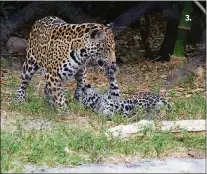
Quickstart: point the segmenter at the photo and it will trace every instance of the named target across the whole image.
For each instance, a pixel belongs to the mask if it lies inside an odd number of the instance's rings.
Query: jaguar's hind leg
[[[39,66],[37,62],[33,56],[30,56],[30,58],[27,58],[23,65],[23,69],[21,75],[21,83],[18,90],[17,91],[16,97],[14,99],[14,103],[16,104],[24,100],[25,100],[26,93],[26,89],[35,72],[38,70]]]
[[[49,92],[48,83],[46,79],[46,81],[44,90],[45,98],[46,102],[48,102],[48,104],[53,105],[52,98],[52,97]]]

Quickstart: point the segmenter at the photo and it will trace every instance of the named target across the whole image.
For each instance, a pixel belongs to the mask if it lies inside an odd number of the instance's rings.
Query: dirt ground
[[[124,63],[123,65],[119,67],[119,70],[117,74],[117,78],[119,85],[121,89],[121,94],[123,98],[130,96],[138,92],[143,91],[152,91],[167,99],[170,103],[172,97],[169,91],[171,90],[176,94],[176,98],[188,98],[194,94],[198,93],[205,97],[205,82],[206,66],[198,66],[192,70],[193,69],[187,70],[187,73],[182,76],[182,80],[180,80],[180,71],[182,71],[179,61],[173,59],[169,62],[160,62],[147,60],[141,57],[140,59]],[[107,89],[108,84],[107,79],[104,75],[103,71],[95,67],[89,67],[87,74],[87,82],[91,83],[95,86],[100,90]],[[22,66],[19,60],[16,58],[13,64],[12,68],[6,69],[2,69],[1,74],[1,83],[6,86],[8,74],[12,74],[19,78],[21,70],[20,72]],[[71,122],[77,125],[86,126],[85,123],[89,121],[91,117],[81,117],[81,112],[77,118],[77,113],[73,114],[71,113],[70,117],[65,116],[57,118],[57,121]],[[37,95],[43,95],[44,82],[44,78],[37,72],[31,82],[32,85],[35,86],[38,92]],[[19,113],[9,113],[2,108],[2,120],[5,124],[7,123],[3,121],[10,120],[5,115],[13,115],[15,118]],[[69,88],[72,90],[76,87],[76,83],[74,80],[72,81],[65,82],[65,88]],[[1,91],[5,94],[7,94],[2,102],[10,102],[9,95],[14,92],[8,89],[5,91]],[[194,76],[193,87],[188,80],[186,83],[183,79],[188,78],[188,74]],[[113,127],[118,124],[113,123]]]

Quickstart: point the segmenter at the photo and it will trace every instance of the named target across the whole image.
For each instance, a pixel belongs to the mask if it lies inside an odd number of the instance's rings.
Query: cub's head
[[[111,26],[106,26],[99,24],[91,24],[89,34],[89,38],[87,42],[87,47],[88,53],[92,59],[93,60],[97,62],[101,67],[104,61],[106,61],[111,62],[109,63],[114,64],[116,63],[115,50],[115,42],[113,33],[110,27]]]

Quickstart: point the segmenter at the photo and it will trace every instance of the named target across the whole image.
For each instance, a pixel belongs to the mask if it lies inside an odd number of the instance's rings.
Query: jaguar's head
[[[113,33],[110,27],[99,24],[94,24],[94,29],[91,29],[90,33],[89,31],[89,36],[88,47],[89,45],[88,53],[92,59],[93,60],[97,62],[100,66],[102,66],[104,61],[107,61],[114,65],[116,64],[115,49],[115,42]],[[92,26],[91,28],[93,28]]]

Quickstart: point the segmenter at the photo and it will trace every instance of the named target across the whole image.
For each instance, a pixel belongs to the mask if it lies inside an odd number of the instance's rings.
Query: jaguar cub
[[[162,105],[166,106],[170,109],[170,106],[168,102],[163,98],[156,95],[150,92],[140,92],[132,97],[127,99],[122,100],[120,97],[120,90],[115,75],[115,71],[111,68],[110,67],[105,69],[108,79],[109,83],[109,87],[107,91],[107,92],[102,95],[94,88],[89,84],[85,84],[81,77],[79,79],[77,83],[77,87],[74,94],[74,98],[79,97],[79,102],[83,104],[87,107],[92,109],[93,111],[97,113],[101,113],[107,116],[108,117],[113,115],[116,113],[120,113],[124,115],[129,117],[134,109],[137,108],[142,108],[146,109],[147,114],[146,116],[149,121],[150,117],[150,114],[149,116],[150,109],[155,109],[158,113],[160,110],[160,105]]]
[[[62,84],[63,80],[69,79],[76,76],[79,71],[85,72],[85,68],[89,60],[92,60],[100,65],[103,64],[103,61],[108,61],[115,64],[115,43],[113,33],[109,26],[105,26],[101,24],[92,23],[74,24],[69,24],[57,17],[48,16],[35,22],[29,36],[26,52],[26,59],[23,65],[21,76],[21,83],[17,92],[17,96],[14,100],[15,103],[19,103],[20,101],[25,100],[26,90],[27,86],[35,72],[40,68],[45,69],[45,77],[46,81],[45,90],[44,90],[46,95],[55,106],[61,110],[67,109],[66,101],[63,93]],[[83,75],[83,80],[85,75]]]

